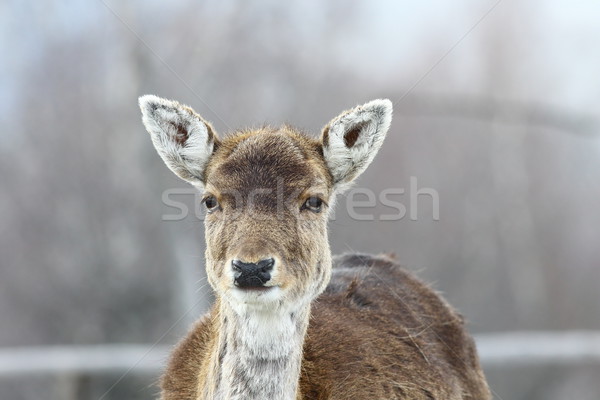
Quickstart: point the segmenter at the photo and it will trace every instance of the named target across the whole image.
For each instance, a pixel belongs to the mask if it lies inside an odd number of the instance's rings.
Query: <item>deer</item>
[[[219,138],[211,124],[188,106],[149,94],[138,98],[143,122],[160,157],[177,176],[199,189],[206,214],[204,218],[206,247],[205,257],[206,277],[216,297],[213,305],[173,350],[160,383],[162,400],[341,400],[354,399],[453,400],[464,399],[485,400],[491,398],[472,337],[466,331],[464,318],[428,285],[400,266],[393,255],[346,254],[333,258],[328,239],[328,219],[337,195],[349,187],[371,162],[382,145],[392,120],[392,101],[374,100],[346,111],[327,123],[318,139],[289,125],[239,130]]]

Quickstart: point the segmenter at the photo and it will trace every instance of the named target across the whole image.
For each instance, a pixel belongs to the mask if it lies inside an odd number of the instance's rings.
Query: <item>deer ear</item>
[[[209,159],[218,145],[218,140],[210,124],[197,114],[189,107],[182,105],[178,102],[164,99],[151,95],[146,95],[139,98],[139,103],[142,113],[142,120],[158,153],[165,163],[176,175],[192,184],[201,185],[205,182],[204,171]]]
[[[384,99],[379,99],[354,108],[341,114],[324,127],[322,135],[322,144],[324,157],[333,179],[335,189],[340,189],[349,184],[363,172],[371,162],[382,144],[390,125],[392,116],[392,104],[390,100]]]

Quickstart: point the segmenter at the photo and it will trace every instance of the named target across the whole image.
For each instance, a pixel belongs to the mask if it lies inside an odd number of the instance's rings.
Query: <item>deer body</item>
[[[140,97],[143,120],[162,159],[178,176],[201,189],[208,213],[205,221],[207,277],[217,296],[212,311],[200,320],[175,350],[162,381],[162,399],[176,400],[423,399],[489,399],[489,394],[472,339],[465,331],[462,318],[428,287],[406,272],[389,258],[350,254],[332,261],[327,236],[327,215],[336,194],[349,185],[371,162],[382,143],[391,121],[391,102],[380,99],[341,114],[326,126],[319,141],[286,126],[239,132],[219,140],[210,125],[188,107],[153,96]]]

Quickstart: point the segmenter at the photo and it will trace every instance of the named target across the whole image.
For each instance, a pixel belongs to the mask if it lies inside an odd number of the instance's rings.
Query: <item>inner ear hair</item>
[[[177,133],[174,135],[174,139],[179,145],[184,146],[189,136],[188,127],[189,129],[189,124],[184,125],[183,123],[179,122],[170,122],[171,126],[176,129]]]
[[[354,146],[357,141],[359,137],[360,132],[362,131],[366,124],[366,122],[361,122],[356,125],[347,132],[344,135],[344,141],[345,145],[349,148]]]

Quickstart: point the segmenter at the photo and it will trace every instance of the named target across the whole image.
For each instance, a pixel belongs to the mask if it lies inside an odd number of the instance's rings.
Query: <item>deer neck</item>
[[[206,399],[233,400],[263,400],[268,399],[293,400],[297,399],[298,384],[303,351],[303,345],[310,314],[310,303],[288,307],[280,306],[274,309],[260,309],[228,304],[226,301],[219,301],[218,325],[219,329],[211,363],[211,388],[208,388]]]

